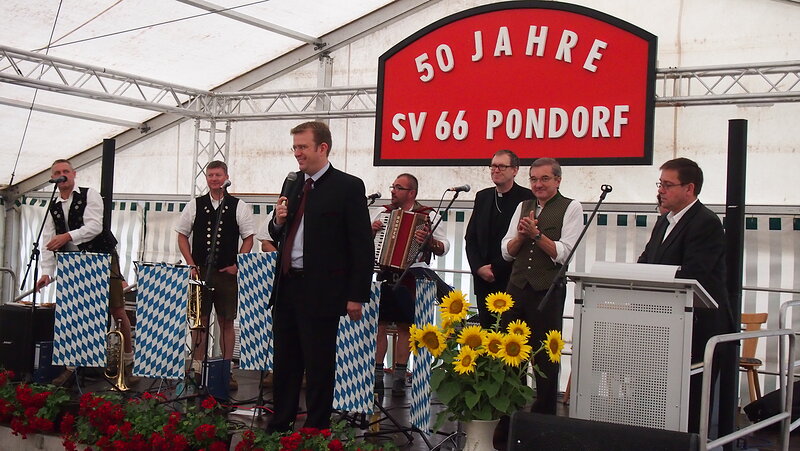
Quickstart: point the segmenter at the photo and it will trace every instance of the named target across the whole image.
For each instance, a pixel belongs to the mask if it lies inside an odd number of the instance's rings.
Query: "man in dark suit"
[[[724,231],[718,216],[697,199],[703,185],[703,172],[695,162],[686,158],[678,158],[666,162],[660,167],[661,175],[657,184],[660,206],[668,211],[655,224],[651,237],[639,259],[639,263],[675,265],[680,267],[676,273],[676,278],[696,279],[718,304],[719,309],[695,309],[691,351],[692,362],[702,361],[706,344],[711,336],[735,331],[725,283]],[[689,432],[697,432],[700,418],[700,376],[694,376],[690,384]],[[713,377],[714,381],[719,372],[719,366],[715,364]]]
[[[305,427],[329,428],[333,400],[336,340],[339,317],[346,314],[354,321],[362,317],[362,304],[369,300],[374,254],[369,215],[365,200],[365,187],[360,179],[333,168],[328,161],[332,141],[329,128],[322,122],[307,122],[292,128],[294,154],[300,170],[285,196],[279,198],[269,229],[271,236],[276,237],[280,254],[272,297],[274,338],[274,399],[275,411],[268,426],[268,431],[289,431],[297,415],[303,372],[307,373],[306,411]]]
[[[465,234],[466,252],[473,276],[475,292],[481,327],[490,328],[494,319],[485,304],[485,299],[488,294],[506,290],[511,272],[511,263],[503,260],[500,243],[506,232],[516,207],[520,202],[533,198],[531,190],[516,184],[514,180],[518,172],[520,163],[517,155],[510,150],[499,150],[493,156],[490,167],[492,181],[495,186],[481,190],[476,195],[472,214]]]

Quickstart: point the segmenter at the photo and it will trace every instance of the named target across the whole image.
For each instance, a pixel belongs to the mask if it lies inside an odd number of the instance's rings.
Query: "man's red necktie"
[[[291,267],[291,255],[296,235],[303,216],[308,193],[312,188],[313,182],[313,178],[308,178],[305,182],[301,202],[294,216],[286,237],[281,257],[281,274],[287,274]]]

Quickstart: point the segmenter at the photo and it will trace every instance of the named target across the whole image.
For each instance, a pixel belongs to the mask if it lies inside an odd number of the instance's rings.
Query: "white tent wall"
[[[658,164],[677,155],[696,159],[706,169],[707,180],[702,197],[706,203],[724,203],[728,119],[748,119],[748,204],[800,205],[800,190],[792,189],[800,130],[791,123],[797,111],[797,104],[780,104],[769,106],[719,106],[663,107],[656,110],[653,167],[565,167],[564,192],[585,202],[596,199],[600,184],[610,183],[616,188],[608,201],[642,203],[654,199]],[[800,6],[774,0],[676,1],[649,4],[633,1],[586,1],[578,3],[618,17],[658,35],[658,67],[676,66],[683,67],[800,59],[800,35],[792,25],[800,22]],[[482,167],[373,167],[374,119],[332,119],[333,140],[332,163],[364,179],[368,192],[381,191],[399,172],[412,172],[421,178],[420,198],[438,199],[446,187],[467,182],[477,189],[488,185],[488,172]],[[115,192],[166,193],[187,194],[191,191],[194,121],[188,120],[179,127],[143,141],[118,154]],[[287,131],[300,121],[232,122],[229,162],[236,192],[277,193],[285,174],[297,167],[288,149],[292,139]],[[420,28],[443,17],[482,3],[445,0],[332,53],[333,63],[333,86],[355,86],[376,83],[378,57],[393,45]],[[256,89],[269,90],[316,88],[319,63],[312,63]],[[87,184],[86,173],[100,169],[89,167],[82,169],[82,182]],[[487,158],[497,149],[486,148]]]

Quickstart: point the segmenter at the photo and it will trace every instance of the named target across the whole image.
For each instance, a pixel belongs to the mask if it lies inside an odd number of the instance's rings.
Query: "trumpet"
[[[119,323],[117,322],[114,330],[107,333],[107,366],[104,374],[106,378],[114,380],[114,384],[119,391],[129,391],[130,387],[126,383],[123,353],[124,345],[124,338],[122,333],[119,328]],[[116,368],[116,373],[114,373],[113,368]]]
[[[187,315],[191,330],[197,330],[204,329],[201,317],[202,293],[204,282],[200,280],[198,271],[196,271],[194,276],[189,280],[189,296],[187,310]]]

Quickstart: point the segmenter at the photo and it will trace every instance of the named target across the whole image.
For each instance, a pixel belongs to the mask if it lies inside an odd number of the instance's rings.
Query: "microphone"
[[[374,193],[366,196],[367,201],[368,200],[373,201],[377,199],[380,199],[382,195],[380,192],[376,192]]]
[[[286,177],[283,183],[280,193],[279,197],[288,197],[288,192],[292,184],[296,181],[297,177],[297,172],[289,172]]]
[[[449,188],[445,191],[462,192],[469,192],[471,188],[469,184],[464,184],[466,185],[457,186]]]
[[[605,185],[601,185],[601,189],[604,193],[608,193],[612,191],[613,189],[611,185],[609,185],[603,184]]]
[[[231,186],[232,183],[230,179],[227,179],[223,184],[221,188],[222,189],[224,190],[230,186]]]
[[[66,176],[61,176],[56,178],[52,178],[47,182],[52,183],[59,183],[64,182],[68,179],[67,178]]]

